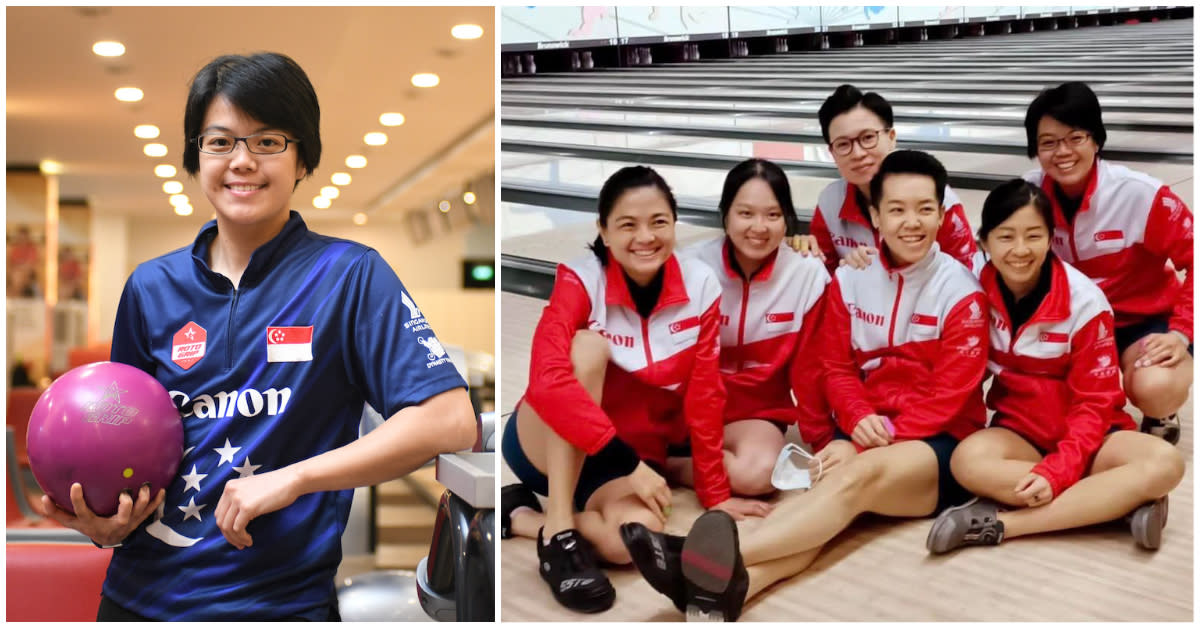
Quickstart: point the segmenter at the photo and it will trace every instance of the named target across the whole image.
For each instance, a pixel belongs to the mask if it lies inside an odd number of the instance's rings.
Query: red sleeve
[[[933,367],[931,392],[905,410],[895,421],[898,431],[931,435],[949,431],[954,422],[963,420],[963,411],[972,396],[981,394],[981,384],[986,371],[987,355],[989,344],[986,313],[990,311],[983,292],[974,292],[958,302],[945,317],[938,354]],[[981,314],[971,315],[973,311]]]
[[[1169,320],[1169,329],[1183,333],[1190,341],[1193,337],[1193,307],[1194,303],[1192,270],[1193,262],[1193,216],[1186,204],[1165,185],[1158,192],[1148,219],[1143,243],[1150,252],[1165,256],[1171,260],[1176,270],[1187,272],[1179,292]]]
[[[575,333],[587,327],[591,304],[589,294],[578,276],[568,268],[560,265],[549,303],[544,309],[533,336],[528,387],[524,399],[553,430],[572,445],[591,455],[601,450],[617,433],[609,418],[577,380],[571,358],[571,348]]]
[[[684,402],[684,415],[687,421],[692,445],[693,473],[697,496],[702,506],[707,509],[728,499],[731,495],[729,480],[724,465],[723,440],[724,425],[723,416],[726,396],[719,368],[719,347],[720,301],[719,297],[702,315],[693,368],[687,386]]]
[[[813,219],[810,223],[810,235],[812,235],[817,239],[818,245],[825,257],[824,261],[827,271],[831,274],[837,269],[839,261],[837,250],[833,242],[831,234],[818,206],[814,211]]]
[[[822,379],[826,398],[835,414],[837,424],[845,434],[850,435],[861,419],[875,412],[859,374],[859,367],[852,356],[850,315],[842,298],[839,281],[835,276],[825,297],[824,326],[820,333],[824,340],[821,349],[821,363],[824,374]]]
[[[947,208],[942,225],[938,233],[937,240],[942,251],[954,257],[968,268],[973,270],[974,255],[978,249],[962,204],[956,204],[951,207]]]
[[[813,305],[803,319],[800,337],[791,360],[790,373],[791,387],[797,402],[796,423],[803,442],[810,444],[814,452],[819,451],[832,440],[834,426],[821,382],[821,363],[817,356],[824,355],[819,345],[824,331],[821,326],[826,318],[825,313],[827,297],[827,291]]]
[[[1121,385],[1119,364],[1114,337],[1110,333],[1101,339],[1098,333],[1098,326],[1103,325],[1110,330],[1114,328],[1113,315],[1105,310],[1074,334],[1071,343],[1070,365],[1067,380],[1071,398],[1068,415],[1065,419],[1066,433],[1053,450],[1031,471],[1047,478],[1056,497],[1075,484],[1083,475],[1092,457],[1100,447],[1107,430],[1112,423],[1113,412],[1124,406],[1125,398]]]

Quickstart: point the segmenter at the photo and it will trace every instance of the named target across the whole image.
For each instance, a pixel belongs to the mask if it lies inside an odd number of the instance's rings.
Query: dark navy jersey
[[[240,551],[226,541],[215,524],[214,512],[227,480],[268,472],[343,446],[356,438],[365,402],[386,417],[465,383],[397,276],[376,251],[360,244],[311,233],[295,211],[279,235],[255,251],[236,291],[229,279],[211,270],[206,262],[217,229],[215,221],[204,226],[194,244],[139,265],[127,282],[120,301],[112,343],[112,360],[142,368],[166,386],[184,418],[185,452],[178,475],[168,487],[164,505],[116,549],[102,591],[118,605],[150,618],[179,620],[304,618],[324,620],[335,595],[333,578],[341,557],[340,538],[347,522],[353,490],[306,494],[284,509],[258,517],[247,525],[255,543]]]

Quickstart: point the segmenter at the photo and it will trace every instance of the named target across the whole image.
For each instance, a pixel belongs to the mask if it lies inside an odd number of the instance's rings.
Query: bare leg
[[[771,475],[776,458],[786,442],[784,435],[770,421],[759,419],[746,419],[727,424],[724,429],[724,464],[730,479],[731,489],[734,494],[746,496],[757,496],[769,494],[775,490],[770,481]],[[691,457],[672,457],[667,459],[665,470],[667,478],[673,483],[684,486],[694,486]]]
[[[1017,498],[1014,490],[1017,484],[1043,458],[1036,449],[1022,437],[1011,430],[995,427],[977,431],[966,438],[956,447],[951,458],[951,472],[960,484],[973,494],[989,498],[1010,506],[1024,506],[1025,502]]]
[[[1132,431],[1122,431],[1107,436],[1096,456],[1088,475],[1045,506],[1002,512],[997,516],[1005,524],[1005,536],[1010,538],[1029,534],[1074,528],[1117,519],[1144,503],[1164,496],[1179,483],[1184,473],[1184,462],[1175,447],[1158,438]]]
[[[747,568],[749,576],[748,600],[775,583],[784,580],[802,572],[815,560],[822,548],[818,547],[790,556],[760,563]]]
[[[794,555],[821,547],[844,529],[862,512],[872,512],[889,516],[912,517],[928,515],[936,506],[938,494],[938,470],[936,456],[928,445],[920,441],[904,441],[884,447],[868,449],[832,471],[808,492],[787,496],[742,544],[743,560],[747,566]]]
[[[1140,344],[1136,342],[1124,351],[1121,356],[1124,389],[1131,403],[1149,417],[1163,418],[1177,412],[1187,400],[1193,377],[1193,360],[1191,356],[1185,355],[1182,361],[1173,367],[1167,368],[1153,366],[1137,368],[1134,364],[1141,353]]]

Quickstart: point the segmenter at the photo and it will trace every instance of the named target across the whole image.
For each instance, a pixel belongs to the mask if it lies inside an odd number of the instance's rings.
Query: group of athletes
[[[1188,398],[1192,377],[1192,213],[1162,181],[1104,159],[1106,135],[1098,99],[1086,83],[1072,82],[1044,90],[1030,103],[1025,120],[1028,154],[1040,167],[990,190],[974,234],[942,164],[923,151],[897,150],[892,108],[882,96],[843,85],[827,98],[817,115],[841,177],[821,191],[808,234],[800,234],[787,177],[775,163],[749,159],[728,172],[719,205],[725,235],[675,252],[676,203],[667,182],[649,167],[633,166],[614,172],[599,192],[598,234],[590,254],[559,267],[551,297],[534,332],[528,388],[503,430],[502,453],[520,482],[502,489],[501,536],[535,538],[540,573],[561,605],[591,613],[611,608],[616,593],[599,564],[634,564],[649,584],[689,615],[735,620],[749,597],[805,569],[827,543],[864,511],[894,517],[934,517],[925,545],[931,554],[1126,518],[1137,545],[1152,550],[1161,545],[1169,493],[1183,477],[1178,411]],[[769,503],[773,470],[792,424],[812,451],[811,486]],[[705,510],[685,538],[662,532],[671,510],[671,485],[692,486]],[[764,516],[751,539],[739,540],[735,519]],[[1128,400],[1142,415],[1140,427],[1124,409]]]

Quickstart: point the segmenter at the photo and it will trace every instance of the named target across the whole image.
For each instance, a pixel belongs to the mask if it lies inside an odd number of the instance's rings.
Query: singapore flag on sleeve
[[[309,361],[313,359],[312,348],[313,326],[301,327],[278,327],[268,326],[267,331],[267,356],[268,362],[296,362]]]

